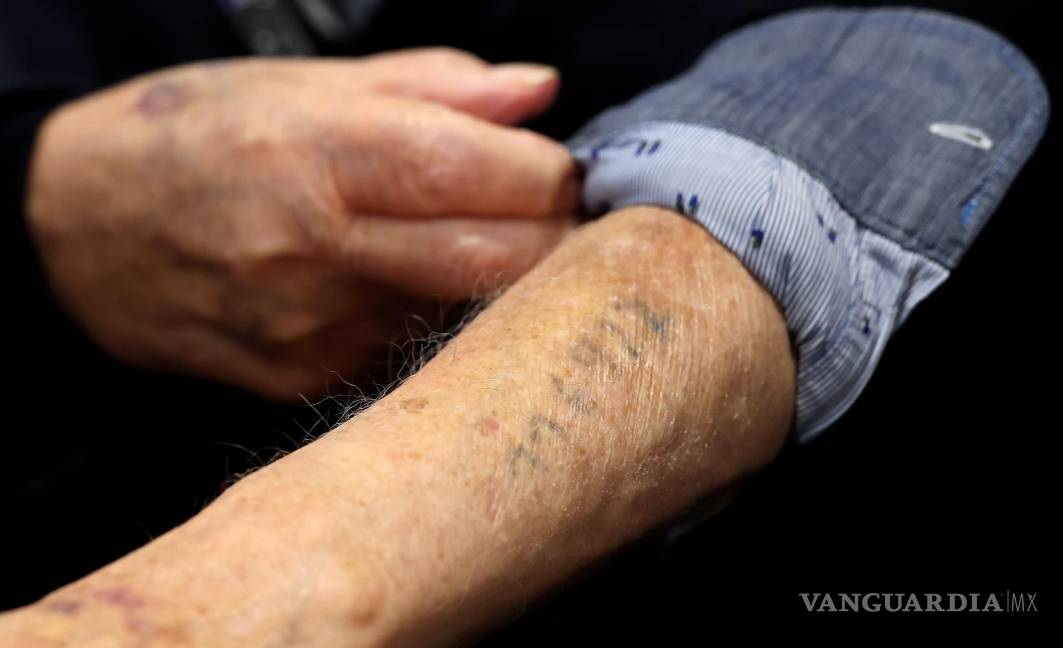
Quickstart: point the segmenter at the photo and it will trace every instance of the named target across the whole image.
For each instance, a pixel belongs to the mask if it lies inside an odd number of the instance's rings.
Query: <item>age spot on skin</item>
[[[488,416],[481,418],[479,424],[479,428],[481,436],[490,436],[495,434],[499,430],[500,426],[499,422],[495,418]]]
[[[150,118],[159,117],[176,111],[186,104],[192,95],[184,85],[169,81],[164,81],[152,85],[146,89],[137,102],[136,107],[139,113]]]
[[[400,401],[399,404],[400,408],[409,413],[420,413],[426,406],[429,402],[427,398],[411,398]]]

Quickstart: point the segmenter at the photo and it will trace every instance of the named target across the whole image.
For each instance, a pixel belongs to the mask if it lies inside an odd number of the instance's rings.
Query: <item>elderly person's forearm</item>
[[[45,599],[20,617],[25,628],[83,637],[108,631],[194,645],[444,645],[482,633],[595,559],[682,513],[700,498],[733,483],[768,462],[782,445],[793,416],[794,366],[784,321],[774,301],[733,256],[695,224],[665,209],[633,207],[586,226],[567,239],[546,261],[500,297],[421,371],[377,404],[325,437],[238,483],[195,520],[118,563]]]

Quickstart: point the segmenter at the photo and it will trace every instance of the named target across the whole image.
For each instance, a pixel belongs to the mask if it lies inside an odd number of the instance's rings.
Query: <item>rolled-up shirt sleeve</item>
[[[855,402],[873,373],[888,340],[916,305],[947,279],[995,209],[1043,133],[1049,112],[1047,93],[1034,67],[1020,51],[1000,36],[968,20],[937,12],[908,9],[821,9],[785,14],[751,25],[715,43],[688,72],[596,117],[567,143],[586,171],[584,205],[594,213],[636,204],[666,205],[696,220],[731,251],[776,298],[786,318],[797,363],[797,399],[793,435],[799,442],[811,439],[835,421]]]

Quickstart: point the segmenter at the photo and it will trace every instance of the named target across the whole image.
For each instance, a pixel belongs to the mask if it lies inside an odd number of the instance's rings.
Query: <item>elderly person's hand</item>
[[[450,50],[410,50],[355,60],[247,60],[186,66],[142,77],[61,108],[46,122],[37,145],[29,186],[29,224],[54,289],[63,304],[102,347],[131,363],[215,378],[280,400],[323,389],[328,371],[348,373],[365,362],[419,297],[466,298],[528,270],[559,238],[578,199],[578,173],[566,150],[556,142],[510,125],[545,109],[557,94],[558,78],[551,68],[521,64],[491,66],[470,55]]]

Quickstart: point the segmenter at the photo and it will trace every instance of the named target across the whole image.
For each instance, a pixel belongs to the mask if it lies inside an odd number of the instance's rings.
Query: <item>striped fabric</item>
[[[583,199],[590,210],[602,212],[636,204],[654,204],[673,208],[698,221],[741,260],[781,304],[797,358],[797,399],[794,435],[798,441],[808,441],[847,411],[867,384],[892,332],[902,324],[913,307],[949,277],[947,268],[864,227],[841,208],[828,189],[793,162],[757,144],[715,128],[675,122],[646,122],[583,144],[572,152],[587,170]]]

